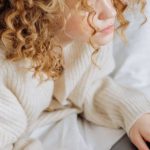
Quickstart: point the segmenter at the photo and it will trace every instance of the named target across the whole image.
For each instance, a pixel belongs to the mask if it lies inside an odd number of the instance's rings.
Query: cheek
[[[67,20],[65,28],[65,32],[70,38],[74,39],[80,35],[81,33],[82,35],[81,21],[82,20],[74,15],[73,15]]]
[[[93,31],[92,30],[89,26],[87,22],[87,18],[85,17],[83,17],[76,13],[75,13],[73,14],[72,14],[70,18],[67,21],[65,28],[65,32],[67,36],[73,40],[80,40],[84,42],[87,42]]]

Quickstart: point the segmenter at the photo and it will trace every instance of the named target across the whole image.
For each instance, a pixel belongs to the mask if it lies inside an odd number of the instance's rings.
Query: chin
[[[96,46],[94,47],[99,47],[104,46],[111,42],[112,41],[114,37],[114,33],[113,32],[110,34],[105,35],[107,34],[100,34],[102,33],[98,34],[98,36],[95,35],[91,40],[92,40],[92,43]]]
[[[106,36],[102,38],[101,37],[101,41],[100,45],[102,46],[106,45],[113,40],[114,36],[114,34],[109,34],[111,35]]]

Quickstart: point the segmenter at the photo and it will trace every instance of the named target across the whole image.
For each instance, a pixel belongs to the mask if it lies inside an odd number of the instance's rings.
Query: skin
[[[64,29],[64,31],[59,34],[58,33],[58,37],[63,46],[64,46],[70,42],[75,40],[79,40],[83,42],[88,42],[93,32],[93,30],[89,25],[87,21],[88,13],[82,13],[82,14],[76,11],[74,7],[77,2],[77,0],[66,0],[67,3],[69,8],[65,13],[64,16],[69,19],[67,19],[66,25]],[[111,0],[88,0],[88,2],[94,9],[96,13],[96,14],[93,20],[94,26],[97,30],[97,32],[91,39],[94,44],[98,47],[105,45],[109,42],[112,41],[114,33],[114,32],[113,28],[112,31],[107,34],[106,34],[100,31],[110,25],[114,25],[115,20],[116,16],[116,12]],[[129,137],[138,149],[139,150],[149,150],[145,142],[146,141],[150,142],[150,114],[146,113],[145,113],[138,119],[136,121],[130,130],[129,135]],[[71,12],[71,14],[68,18],[68,12]],[[122,1],[127,2],[127,0]]]
[[[74,7],[77,2],[77,0],[67,0],[67,3],[70,9],[65,11],[65,15],[67,19],[66,25],[63,32],[58,35],[59,39],[60,39],[62,44],[65,45],[70,42],[74,40],[79,40],[82,42],[88,42],[91,36],[92,36],[91,41],[98,47],[102,46],[100,45],[105,45],[109,42],[112,41],[114,34],[114,24],[116,16],[116,11],[113,6],[110,0],[104,1],[105,0],[100,1],[94,0],[90,0],[88,1],[89,3],[94,9],[96,13],[95,17],[93,12],[90,16],[90,20],[92,23],[92,17],[93,19],[93,24],[96,29],[97,29],[97,32],[93,37],[92,34],[94,32],[93,28],[91,28],[88,22],[88,17],[89,13],[85,12],[82,12],[82,14],[77,11],[76,11]],[[101,30],[111,25],[113,25],[113,27],[112,31],[108,34],[101,32]],[[68,14],[68,12],[71,12],[71,15],[68,17],[66,14]],[[93,17],[94,15],[94,19]]]
[[[150,142],[150,114],[146,113],[148,114],[145,114],[136,121],[130,130],[129,135],[129,136],[131,140],[136,146],[139,150],[149,150],[149,149],[146,144],[145,141]]]

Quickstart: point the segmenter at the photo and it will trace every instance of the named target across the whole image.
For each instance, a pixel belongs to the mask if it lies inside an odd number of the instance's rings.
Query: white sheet
[[[127,16],[130,20],[134,20],[130,25],[127,31],[128,44],[126,46],[120,39],[116,34],[116,39],[114,45],[114,54],[116,61],[116,69],[112,76],[113,76],[116,81],[122,84],[136,88],[142,91],[148,96],[150,96],[150,1],[148,0],[147,2],[146,13],[145,13],[148,19],[146,23],[139,29],[140,22],[142,22],[143,18],[141,14],[136,12],[136,10],[134,15],[127,15]]]
[[[102,127],[99,127],[90,123],[77,118],[76,114],[73,114],[68,117],[60,121],[55,124],[52,124],[48,126],[43,127],[35,131],[30,137],[40,140],[45,150],[51,150],[51,145],[56,148],[52,150],[109,150],[112,145],[124,134],[124,130],[118,130],[110,129]],[[118,36],[115,37],[114,51],[114,55],[116,60],[116,69],[112,75],[113,78],[118,82],[124,85],[133,86],[131,87],[137,88],[142,91],[148,96],[150,96],[150,91],[149,93],[150,87],[150,20],[138,31],[139,20],[142,19],[138,17],[141,15],[136,13],[135,16],[127,16],[131,20],[135,18],[137,19],[130,25],[127,34],[129,41],[128,45],[126,45],[120,40]],[[150,4],[149,0],[148,1],[147,9],[146,13],[148,18],[150,18]],[[65,125],[68,128],[64,128]],[[74,137],[81,137],[77,138]]]
[[[43,149],[46,150],[50,150],[52,146],[54,150],[109,150],[114,143],[124,134],[124,131],[122,130],[111,129],[97,126],[90,123],[82,120],[78,118],[76,114],[73,114],[54,124],[49,125],[41,128],[35,131],[31,136],[31,138],[39,139],[42,143]],[[53,135],[53,139],[51,138]]]

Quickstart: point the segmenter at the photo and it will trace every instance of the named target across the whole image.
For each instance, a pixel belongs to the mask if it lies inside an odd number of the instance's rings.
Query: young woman
[[[122,30],[127,27],[128,23],[122,15],[127,5],[124,1],[116,0],[49,0],[45,1],[41,0],[2,0],[0,4],[0,35],[1,39],[0,60],[0,149],[19,150],[44,149],[41,144],[31,141],[29,137],[34,130],[40,127],[62,119],[67,117],[71,114],[80,114],[80,116],[93,123],[104,126],[116,128],[123,128],[127,133],[133,143],[137,146],[139,150],[148,150],[145,141],[150,141],[150,131],[149,127],[150,123],[150,101],[140,92],[129,87],[123,87],[114,82],[108,75],[114,68],[114,63],[112,55],[112,42],[114,31],[114,23],[117,15]],[[141,3],[143,12],[145,2],[143,0],[134,2]]]

